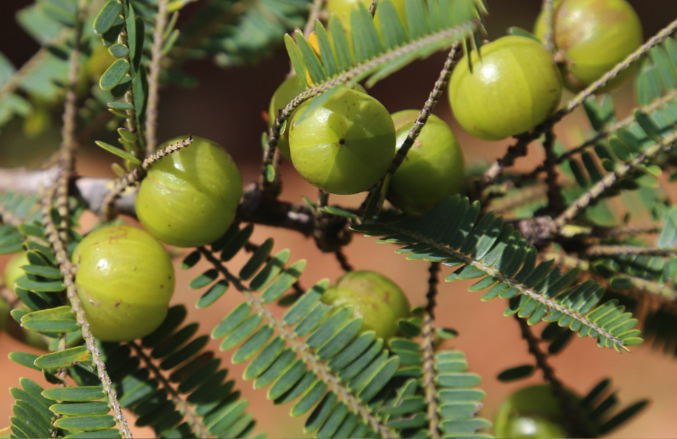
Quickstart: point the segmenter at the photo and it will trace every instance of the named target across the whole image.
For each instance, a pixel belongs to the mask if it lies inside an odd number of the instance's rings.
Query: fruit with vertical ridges
[[[71,260],[77,267],[75,285],[93,335],[104,341],[128,341],[140,338],[153,332],[162,322],[166,316],[170,300],[174,292],[175,280],[174,269],[169,255],[163,246],[148,233],[140,229],[128,226],[110,226],[95,231],[86,236],[77,246]]]
[[[471,52],[472,72],[468,64],[467,54],[455,67],[449,85],[449,100],[456,118],[466,131],[476,137],[487,140],[497,140],[527,132],[543,122],[556,111],[560,101],[562,90],[562,85],[560,73],[550,54],[536,41],[530,38],[518,36],[505,36],[481,47],[481,60],[476,51]]]
[[[564,0],[557,3],[553,19],[553,33],[556,49],[563,52],[562,76],[565,87],[570,90],[576,92],[586,88],[640,47],[643,41],[643,34],[641,21],[631,5],[626,0]],[[606,92],[618,87],[629,79],[636,69],[636,65],[622,71],[596,93]],[[537,37],[543,39],[545,32],[544,17],[542,13],[536,21],[535,32]]]
[[[242,193],[242,177],[236,165],[228,153],[216,143],[200,137],[193,137],[193,142],[188,146],[161,159],[153,165],[142,182],[136,200],[136,213],[144,228],[157,239],[168,244],[181,247],[194,247],[209,244],[222,236],[233,222]],[[161,148],[186,138],[187,136],[174,139],[164,143]]]
[[[465,168],[463,153],[453,133],[448,125],[435,115],[430,115],[425,125],[407,154],[404,160],[392,177],[388,191],[388,200],[398,208],[409,214],[420,215],[425,213],[445,198],[458,193],[462,186]],[[397,135],[397,148],[399,149],[407,137],[419,115],[419,110],[404,110],[392,115]]]
[[[310,183],[319,188],[334,194],[353,194],[367,190],[385,174],[395,154],[395,128],[391,117],[383,105],[371,96],[349,89],[344,89],[339,91],[301,120],[312,100],[305,103],[297,110],[291,122],[289,139],[292,162],[297,171]]]

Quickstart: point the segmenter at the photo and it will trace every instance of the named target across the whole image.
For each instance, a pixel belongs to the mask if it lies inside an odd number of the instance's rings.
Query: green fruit
[[[8,289],[13,290],[15,281],[25,274],[25,273],[21,267],[26,265],[30,265],[26,252],[22,252],[15,255],[8,261],[5,267],[4,274],[4,280],[5,284]]]
[[[398,320],[409,316],[409,301],[398,286],[385,277],[377,273],[368,271],[350,272],[340,278],[336,285],[326,290],[321,299],[323,303],[330,305],[338,309],[348,306],[352,307],[355,314],[363,318],[362,331],[375,331],[376,336],[386,340],[395,336],[398,331]]]
[[[417,139],[408,152],[406,157],[391,179],[388,194],[388,201],[408,214],[421,215],[425,213],[445,198],[458,193],[462,186],[464,175],[464,159],[463,154],[453,133],[448,125],[435,115],[430,115],[428,120]],[[419,115],[419,110],[405,110],[392,115],[397,135],[397,148],[399,149],[407,137]]]
[[[382,274],[372,271],[363,270],[361,271],[354,271],[347,273],[337,280],[336,287],[349,289],[360,295],[374,295],[391,309],[395,318],[400,319],[409,317],[411,307],[407,297],[397,284]]]
[[[102,228],[91,233],[79,243],[73,254],[72,261],[78,268],[75,280],[78,295],[80,299],[92,332],[95,336],[104,341],[130,341],[150,334],[161,324],[166,315],[175,284],[174,268],[171,260],[165,248],[149,234],[142,230],[127,226],[115,226]]]
[[[560,403],[553,395],[551,385],[536,385],[524,388],[511,395],[500,407],[494,422],[494,436],[498,438],[566,438],[567,434],[564,426],[565,418],[560,407]],[[579,400],[577,396],[569,392],[574,401],[578,404]]]
[[[136,213],[144,228],[157,239],[168,244],[181,247],[195,247],[209,244],[222,236],[233,222],[242,193],[242,177],[236,165],[226,151],[215,143],[203,138],[193,137],[193,143],[185,148],[162,159],[152,166],[142,183],[136,199]],[[187,137],[180,137],[164,143],[161,147],[165,147]]]
[[[269,113],[268,125],[271,128],[276,119],[279,111],[285,107],[297,96],[306,90],[296,75],[286,79],[278,88],[275,92],[271,100],[269,107]],[[289,131],[289,123],[287,123],[284,132],[280,132],[280,138],[278,139],[277,148],[284,157],[290,160],[289,141],[288,137]]]
[[[268,116],[268,127],[271,128],[278,115],[279,111],[285,107],[297,96],[306,90],[306,89],[300,82],[297,76],[295,75],[286,79],[278,88],[275,92],[270,102]],[[285,130],[281,132],[278,140],[277,147],[280,152],[286,159],[291,160],[289,145],[289,127],[290,123],[285,124]],[[353,89],[365,93],[367,92],[359,83]],[[287,121],[291,121],[296,112],[295,110]]]
[[[643,34],[641,22],[631,5],[626,0],[564,0],[559,3],[553,18],[554,41],[557,48],[564,52],[565,58],[562,68],[563,81],[566,88],[575,92],[585,89],[637,49],[643,43]],[[598,91],[598,93],[612,90],[628,80],[634,74],[635,66],[623,71]],[[535,35],[542,39],[545,33],[545,27],[543,14],[536,20]]]
[[[475,50],[470,54],[474,70],[469,70],[467,55],[457,65],[453,72],[449,87],[449,100],[457,120],[470,134],[485,140],[498,140],[530,131],[545,120],[556,111],[560,101],[562,90],[560,73],[550,54],[536,41],[530,38],[515,36],[505,36],[481,47],[481,61]]]
[[[319,188],[335,194],[352,194],[367,190],[385,174],[395,154],[395,131],[392,119],[383,105],[372,97],[354,90],[346,89],[339,91],[311,113],[299,124],[299,118],[304,114],[312,100],[305,103],[297,110],[291,123],[289,139],[292,161],[299,174],[310,183]]]

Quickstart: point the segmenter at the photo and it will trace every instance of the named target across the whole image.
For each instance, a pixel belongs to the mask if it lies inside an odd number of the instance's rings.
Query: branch
[[[435,338],[434,315],[434,310],[436,305],[437,287],[439,281],[440,263],[433,262],[430,266],[429,271],[428,291],[426,295],[427,300],[426,311],[422,327],[423,378],[429,423],[429,434],[432,439],[440,439],[440,423],[438,410],[435,361],[434,346]]]
[[[545,33],[543,38],[545,47],[549,52],[553,51],[555,47],[553,25],[554,27],[554,15],[555,11],[554,4],[554,0],[543,0],[542,5],[542,12],[544,20]]]
[[[596,200],[619,181],[645,162],[662,152],[667,152],[674,148],[677,141],[677,133],[674,133],[666,137],[661,141],[648,148],[642,153],[633,159],[621,165],[613,172],[606,175],[576,200],[561,214],[553,222],[553,231],[556,232],[566,225],[567,222],[575,218],[587,207]]]
[[[207,428],[188,404],[180,396],[176,390],[143,350],[135,341],[126,343],[135,350],[137,354],[143,361],[148,368],[152,371],[154,376],[162,383],[163,388],[167,390],[170,395],[172,400],[179,410],[184,416],[194,431],[198,438],[209,438],[211,436]]]
[[[625,245],[595,245],[590,247],[585,251],[586,255],[591,257],[608,256],[633,255],[659,256],[666,257],[673,257],[677,255],[677,249],[650,247],[635,246]]]
[[[571,437],[579,437],[592,438],[597,436],[590,426],[581,408],[574,403],[570,394],[564,387],[561,381],[555,376],[554,371],[548,363],[546,354],[542,352],[539,346],[539,341],[532,332],[527,322],[515,315],[514,317],[519,323],[523,338],[527,341],[530,353],[534,356],[538,368],[542,371],[544,379],[550,384],[553,394],[558,401],[563,412],[568,422],[568,429]]]
[[[546,133],[543,145],[546,157],[545,162],[547,174],[546,181],[548,188],[548,210],[555,212],[561,212],[565,207],[565,203],[561,189],[558,183],[558,173],[556,167],[556,157],[553,149],[554,147],[555,136],[552,127]]]
[[[146,156],[150,156],[155,152],[156,144],[156,138],[157,118],[158,116],[157,109],[159,98],[159,76],[162,68],[161,63],[163,55],[162,48],[164,41],[163,37],[167,21],[167,7],[169,0],[159,0],[155,26],[153,34],[153,42],[151,50],[152,56],[149,67],[148,84],[148,101],[147,105],[145,126],[146,144]]]
[[[591,229],[590,234],[597,237],[613,237],[625,235],[651,234],[660,232],[662,229],[662,224],[648,224],[646,225],[634,225],[603,228],[603,227]]]
[[[242,293],[246,301],[260,314],[264,316],[292,348],[318,376],[322,380],[328,383],[333,390],[345,401],[352,411],[359,414],[362,418],[381,438],[395,438],[399,436],[384,424],[370,409],[359,401],[340,381],[337,376],[333,373],[307,349],[304,343],[277,318],[271,312],[258,297],[253,294],[248,288],[244,286],[239,278],[235,276],[222,264],[220,260],[204,247],[200,247],[199,251],[236,289]]]
[[[514,145],[510,146],[503,157],[499,159],[488,169],[484,172],[482,186],[485,187],[491,185],[496,179],[502,175],[505,168],[512,166],[517,158],[524,157],[527,153],[527,145],[540,136],[547,127],[543,126],[538,126],[533,132],[526,135],[516,136],[517,141]]]

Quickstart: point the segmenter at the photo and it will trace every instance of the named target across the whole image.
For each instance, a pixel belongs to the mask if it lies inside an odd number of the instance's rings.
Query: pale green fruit
[[[395,154],[395,131],[392,119],[383,105],[372,97],[354,90],[345,89],[339,91],[299,122],[312,100],[305,103],[296,112],[290,127],[290,149],[293,164],[300,175],[310,183],[319,188],[335,194],[353,194],[367,190],[385,174]]]
[[[408,214],[422,215],[447,197],[458,193],[462,186],[465,170],[463,153],[453,133],[448,125],[435,115],[430,115],[427,122],[402,163],[392,177],[388,192],[388,201]],[[407,137],[419,115],[419,110],[405,110],[392,115],[397,135],[397,148],[399,149]]]
[[[75,282],[80,299],[92,332],[95,336],[104,341],[128,341],[143,337],[154,331],[165,318],[175,285],[174,269],[169,255],[163,246],[149,234],[143,230],[127,226],[114,226],[102,228],[91,233],[77,245],[71,260],[77,267]]]
[[[562,90],[560,73],[550,54],[536,41],[530,38],[518,36],[505,36],[481,47],[481,61],[476,51],[472,51],[471,56],[473,71],[469,70],[467,55],[457,65],[453,72],[449,87],[449,100],[457,120],[465,130],[476,137],[487,140],[498,140],[527,132],[543,122],[556,111],[560,101]]]
[[[387,340],[395,335],[397,331],[397,320],[391,308],[382,300],[375,295],[371,294],[361,294],[350,289],[338,287],[331,287],[326,290],[322,296],[322,302],[337,309],[348,306],[352,307],[356,316],[360,316],[363,320],[362,327],[363,332],[372,330],[376,332],[376,336]]]
[[[5,284],[8,289],[13,290],[14,288],[14,284],[18,278],[24,275],[25,273],[21,267],[26,265],[30,265],[27,255],[27,253],[23,252],[15,255],[8,261],[5,267],[4,274],[4,280]]]
[[[530,386],[519,390],[511,395],[500,407],[494,422],[494,436],[498,438],[531,438],[535,439],[558,438],[566,438],[567,434],[564,426],[565,418],[560,406],[559,400],[554,397],[550,384]],[[569,393],[575,404],[579,402],[579,397],[570,392]]]
[[[584,89],[597,80],[636,50],[643,43],[643,34],[641,21],[631,5],[626,0],[564,0],[559,3],[553,18],[554,41],[557,48],[563,51],[565,56],[562,72],[562,78],[567,89],[576,92]],[[597,91],[599,93],[606,92],[618,87],[632,77],[636,69],[636,65],[626,69]],[[542,13],[537,20],[535,28],[535,36],[542,39],[545,33],[544,17]]]
[[[374,295],[384,303],[388,305],[396,319],[401,319],[409,317],[411,307],[407,297],[397,284],[382,274],[372,271],[363,270],[361,271],[352,271],[347,273],[337,280],[336,287],[349,289],[360,295]]]
[[[136,199],[136,213],[144,228],[157,239],[168,244],[181,247],[194,247],[206,245],[221,237],[233,222],[242,193],[242,177],[235,163],[225,150],[215,143],[204,138],[194,137],[192,144],[162,159],[152,166],[142,183]],[[187,136],[177,138],[164,143],[161,148],[186,138]]]

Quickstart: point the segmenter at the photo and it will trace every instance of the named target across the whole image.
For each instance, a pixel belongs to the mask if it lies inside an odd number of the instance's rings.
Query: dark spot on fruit
[[[162,283],[160,286],[161,290],[164,286]]]
[[[116,307],[120,305],[121,301],[122,300],[119,300],[115,302],[114,307]]]
[[[339,142],[339,144],[343,145],[344,143],[345,145],[345,139],[340,139]]]

